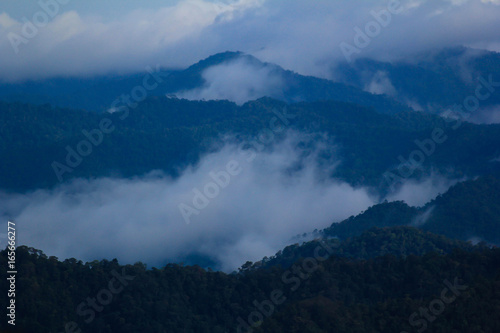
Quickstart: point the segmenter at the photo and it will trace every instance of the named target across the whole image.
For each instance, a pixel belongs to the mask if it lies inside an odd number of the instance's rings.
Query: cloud
[[[210,25],[223,23],[234,19],[237,13],[259,5],[261,0],[241,0],[228,3],[197,0],[182,0],[174,6],[162,8],[156,10],[135,10],[117,20],[109,21],[97,16],[81,17],[77,11],[66,11],[62,5],[53,19],[47,23],[37,24],[36,14],[45,13],[40,7],[37,12],[28,14],[27,19],[34,24],[36,33],[27,35],[23,33],[25,22],[15,21],[6,13],[1,13],[0,20],[4,28],[7,24],[9,28],[0,29],[0,48],[4,56],[0,60],[0,78],[7,80],[20,80],[28,78],[41,78],[49,76],[72,76],[100,74],[111,72],[142,71],[145,66],[160,63],[169,67],[185,66],[208,54],[202,51],[197,53],[184,48],[180,54],[176,52],[179,43],[198,44],[201,32]],[[21,43],[15,43],[20,53],[15,53],[9,38],[13,33],[26,40]]]
[[[390,96],[396,96],[397,94],[396,90],[392,84],[391,81],[386,72],[381,71],[377,71],[373,76],[370,81],[365,87],[365,91],[375,94],[384,94]]]
[[[435,198],[440,194],[444,194],[448,189],[459,181],[455,179],[449,179],[443,176],[439,175],[433,173],[428,177],[420,181],[412,180],[408,180],[402,184],[400,188],[394,193],[389,194],[386,199],[389,201],[395,201],[400,200],[404,201],[411,206],[423,206],[431,200]]]
[[[121,262],[143,261],[151,265],[162,265],[168,262],[179,262],[191,255],[209,257],[227,271],[237,268],[247,260],[255,261],[275,253],[289,243],[295,235],[329,226],[333,220],[342,220],[367,208],[376,202],[365,189],[354,188],[345,183],[324,179],[324,168],[318,168],[316,156],[324,148],[316,143],[316,137],[290,135],[287,140],[260,154],[252,161],[248,161],[248,151],[241,151],[236,144],[228,143],[220,150],[206,156],[197,167],[187,169],[176,181],[157,173],[133,179],[112,179],[78,180],[51,190],[40,190],[26,194],[1,194],[0,216],[6,221],[8,217],[16,220],[18,243],[42,249],[45,253],[63,258],[73,257],[88,261],[96,259],[117,257]],[[194,208],[195,188],[211,198],[208,205],[190,218],[190,224],[186,224],[178,206],[182,203]],[[236,161],[241,172],[231,177],[227,186],[219,186],[219,193],[213,198],[215,180],[210,173],[218,174],[226,170],[229,161]]]
[[[435,208],[435,206],[431,206],[425,211],[414,218],[412,222],[412,226],[419,227],[427,223],[427,222],[432,215],[433,212]]]
[[[213,66],[201,73],[205,83],[202,87],[192,90],[176,93],[177,97],[193,100],[228,100],[233,101],[240,105],[250,100],[254,100],[266,96],[281,99],[283,98],[284,81],[280,73],[273,71],[273,66],[264,66],[250,62],[248,59],[244,58],[220,65]]]
[[[361,0],[317,1],[291,0],[286,2],[249,0],[229,1],[183,0],[173,6],[154,9],[135,10],[112,20],[94,15],[86,15],[61,7],[60,12],[27,43],[19,45],[20,52],[16,56],[7,37],[9,33],[21,34],[23,22],[15,20],[6,13],[0,13],[0,80],[16,80],[61,75],[91,75],[112,72],[142,71],[146,67],[158,64],[168,67],[185,67],[212,54],[229,50],[240,50],[299,73],[331,78],[331,67],[344,58],[339,46],[343,42],[352,44],[356,33],[354,27],[364,29],[368,23],[374,21],[371,11],[378,13],[387,9],[389,1]],[[371,57],[383,60],[399,58],[427,50],[458,45],[482,45],[491,49],[500,43],[497,32],[500,28],[498,1],[471,0],[465,1],[427,0],[401,1],[402,13],[391,16],[390,23],[355,56]],[[26,13],[30,21],[35,13]]]
[[[18,244],[34,247],[62,259],[73,257],[85,261],[117,258],[123,263],[145,262],[149,265],[161,266],[169,262],[182,262],[201,258],[215,263],[215,268],[232,271],[247,261],[256,261],[273,254],[296,240],[296,235],[322,229],[359,213],[382,200],[403,200],[412,205],[421,206],[457,182],[433,175],[421,182],[409,180],[396,192],[383,199],[376,198],[372,188],[357,188],[329,177],[340,162],[335,154],[336,148],[325,135],[289,133],[286,138],[258,152],[229,138],[223,140],[218,150],[204,156],[198,165],[188,168],[175,180],[159,172],[152,172],[147,175],[130,179],[104,178],[88,180],[79,179],[51,190],[41,189],[25,194],[0,193],[0,217],[3,221],[12,220],[16,222]],[[333,156],[325,161],[326,156]]]
[[[1,13],[0,16],[0,27],[4,29],[7,29],[17,24],[17,22],[10,17],[10,16],[5,13]]]
[[[491,107],[479,109],[473,113],[471,115],[467,120],[473,123],[480,124],[500,124],[500,105],[496,105]]]

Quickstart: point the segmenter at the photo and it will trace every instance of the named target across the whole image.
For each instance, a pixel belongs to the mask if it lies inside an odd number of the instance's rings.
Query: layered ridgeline
[[[405,111],[392,115],[382,114],[372,109],[353,104],[331,101],[288,104],[267,97],[239,106],[229,101],[193,101],[163,97],[151,97],[131,107],[121,106],[117,112],[101,114],[91,112],[14,103],[0,103],[0,121],[1,125],[0,153],[8,159],[0,165],[0,188],[18,191],[52,186],[76,177],[84,178],[110,176],[132,177],[156,170],[175,176],[188,165],[195,163],[207,152],[213,150],[214,141],[220,147],[224,135],[232,135],[236,141],[252,140],[271,128],[279,127],[281,132],[275,131],[273,141],[258,143],[268,148],[283,138],[288,131],[326,135],[326,145],[332,149],[322,156],[325,163],[338,163],[331,176],[356,185],[368,185],[383,189],[392,188],[410,178],[420,178],[434,171],[452,177],[471,177],[498,172],[500,149],[500,125],[475,125],[457,120],[447,120],[433,115],[410,111]]]
[[[154,68],[148,67],[144,73],[125,75],[111,75],[86,79],[59,78],[18,83],[0,83],[0,100],[8,102],[23,102],[38,105],[47,103],[55,106],[101,112],[115,107],[114,101],[124,95],[132,93],[140,98],[144,95],[138,87],[142,87],[147,96],[177,95],[191,99],[214,99],[229,100],[241,103],[267,96],[287,102],[333,100],[351,102],[376,109],[380,112],[392,113],[410,108],[388,97],[369,93],[357,87],[314,77],[301,75],[284,69],[277,65],[263,62],[252,56],[237,52],[226,52],[214,55],[182,70],[170,70],[158,67]]]
[[[409,206],[403,202],[393,202],[380,204],[372,207],[361,214],[340,223],[335,223],[323,231],[325,235],[337,237],[344,239],[361,234],[365,230],[372,227],[385,227],[403,225],[411,225],[430,232],[441,234],[454,239],[470,240],[474,242],[483,241],[495,244],[500,244],[500,179],[491,176],[469,181],[461,182],[453,186],[447,191],[422,207],[417,208]]]
[[[498,89],[500,66],[500,53],[457,47],[417,55],[404,61],[384,62],[368,59],[358,59],[348,64],[340,63],[332,69],[332,73],[325,73],[336,81],[302,75],[286,70],[277,65],[263,62],[253,56],[238,52],[226,52],[213,55],[185,69],[168,69],[155,66],[145,68],[143,73],[104,76],[89,78],[59,78],[13,83],[0,83],[0,100],[11,102],[26,102],[32,104],[50,104],[55,106],[102,112],[113,107],[113,102],[123,94],[129,93],[136,87],[147,87],[147,96],[177,95],[181,97],[204,99],[227,99],[241,103],[266,96],[288,102],[334,100],[353,103],[374,108],[381,112],[392,113],[411,108],[421,110],[440,113],[456,104],[462,105],[467,96],[474,96],[478,84],[483,85],[491,79],[495,86],[485,86],[480,95],[488,94],[488,98],[480,98],[480,109],[497,108],[500,103]]]
[[[447,253],[456,247],[469,250],[474,242],[482,247],[500,244],[500,179],[491,176],[461,182],[451,187],[448,191],[421,207],[412,207],[401,201],[387,202],[372,206],[364,212],[340,222],[335,222],[328,228],[303,236],[316,238],[311,241],[291,245],[272,256],[255,263],[247,263],[242,267],[246,270],[262,268],[280,267],[287,268],[299,259],[313,256],[315,248],[322,242],[328,244],[338,256],[367,259],[389,254],[396,255],[420,255],[432,251]]]
[[[312,255],[293,262],[289,268],[245,269],[237,274],[207,271],[199,267],[169,264],[161,268],[148,269],[141,263],[122,266],[115,260],[106,260],[83,263],[75,259],[68,259],[62,262],[55,257],[48,257],[38,250],[22,246],[17,249],[16,324],[17,332],[62,332],[66,331],[119,332],[338,332],[398,332],[430,328],[435,332],[463,331],[496,332],[500,324],[497,314],[500,309],[500,251],[451,240],[411,228],[375,229],[336,246],[316,245]],[[0,274],[0,287],[7,290],[6,274],[4,270]],[[3,267],[6,263],[6,251],[2,251],[0,258]],[[6,321],[1,321],[0,328],[6,330]]]
[[[27,246],[17,248],[16,325],[20,332],[141,332],[408,332],[426,330],[436,332],[496,332],[500,330],[500,252],[490,244],[500,244],[500,125],[476,125],[409,109],[406,104],[440,113],[453,103],[458,103],[475,91],[475,78],[498,72],[498,54],[454,48],[411,64],[358,61],[351,68],[336,70],[343,83],[302,76],[243,54],[229,52],[212,56],[184,70],[147,69],[145,74],[84,79],[57,79],[0,86],[0,112],[0,191],[20,192],[53,187],[76,178],[116,177],[128,178],[159,170],[173,178],[228,142],[245,143],[241,148],[250,149],[253,141],[268,151],[288,136],[307,133],[320,137],[323,149],[317,156],[320,169],[329,171],[328,176],[356,186],[369,186],[374,194],[383,196],[405,182],[417,181],[435,173],[458,179],[467,178],[422,207],[412,207],[400,201],[382,203],[324,230],[305,235],[310,241],[288,246],[274,256],[243,264],[237,273],[229,274],[178,264],[149,269],[142,263],[122,266],[114,259],[84,263],[76,259],[59,260]],[[490,108],[498,105],[498,94],[480,103]],[[8,290],[6,272],[0,272],[0,288]],[[146,90],[140,104],[124,95],[137,95]],[[313,149],[307,141],[298,143],[304,153]],[[272,131],[273,139],[264,143],[261,133]],[[246,72],[259,75],[237,77],[225,74]],[[0,261],[5,268],[8,253],[2,250]],[[1,322],[0,331],[6,330],[6,321]]]
[[[164,267],[148,269],[141,263],[122,266],[115,260],[103,260],[84,263],[76,259],[59,260],[55,257],[48,257],[41,251],[23,246],[17,249],[17,327],[20,332],[61,332],[67,327],[98,332],[172,331],[195,332],[332,332],[396,332],[418,330],[425,327],[437,332],[459,331],[465,327],[478,332],[495,331],[499,326],[500,294],[496,291],[500,283],[500,251],[483,243],[476,245],[432,233],[427,230],[458,237],[482,236],[487,242],[498,239],[500,223],[500,181],[491,176],[459,183],[422,208],[410,207],[401,202],[383,203],[320,232],[315,232],[316,240],[286,247],[274,256],[256,263],[246,262],[237,273],[227,274],[181,264],[169,264]],[[7,288],[5,273],[0,274],[0,287]],[[6,251],[1,251],[0,260],[6,265]]]
[[[340,64],[335,70],[335,76],[339,81],[374,93],[385,94],[398,101],[410,105],[416,109],[439,113],[455,104],[462,105],[468,96],[475,96],[476,92],[483,96],[480,101],[480,107],[484,109],[500,107],[500,95],[498,91],[500,84],[500,53],[460,47],[446,49],[441,51],[422,54],[410,60],[391,62],[383,62],[370,59],[358,59],[349,64]],[[469,107],[474,107],[474,103],[469,102]],[[477,91],[478,85],[485,86]]]

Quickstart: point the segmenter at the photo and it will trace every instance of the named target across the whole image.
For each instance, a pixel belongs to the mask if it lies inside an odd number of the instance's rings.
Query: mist
[[[390,96],[395,97],[397,94],[396,90],[386,72],[378,71],[373,76],[369,83],[366,84],[364,88],[365,91],[375,94],[384,94]]]
[[[250,100],[254,100],[266,96],[279,99],[283,99],[283,90],[285,83],[280,73],[273,71],[273,66],[264,66],[250,62],[247,58],[242,58],[219,65],[213,66],[205,70],[202,74],[205,83],[202,87],[187,91],[176,93],[177,97],[193,100],[229,100],[241,105]]]
[[[468,121],[477,124],[500,124],[500,105],[496,105],[492,107],[482,108],[479,109],[473,113],[471,115],[467,120]]]
[[[73,257],[86,261],[104,258],[117,258],[123,263],[143,262],[160,266],[168,262],[179,262],[191,255],[205,256],[217,263],[217,268],[227,271],[234,270],[248,260],[255,261],[275,253],[290,242],[291,238],[297,234],[329,226],[335,220],[340,220],[357,213],[375,203],[365,189],[356,189],[344,183],[324,179],[324,170],[318,168],[315,156],[322,148],[317,145],[310,151],[299,147],[304,138],[292,135],[268,151],[259,152],[250,162],[251,151],[242,149],[235,143],[228,142],[218,151],[205,156],[197,166],[188,169],[177,179],[171,179],[157,172],[131,179],[113,179],[77,180],[52,190],[40,190],[24,195],[1,194],[1,217],[16,221],[18,243],[41,249],[46,253],[61,258]],[[205,187],[214,181],[211,175],[225,172],[229,162],[237,164],[238,173],[231,177],[228,186],[220,186],[217,196],[208,195],[209,203],[186,221],[180,210],[181,204],[196,208],[193,202],[197,190],[206,193]]]
[[[203,157],[198,165],[187,168],[179,178],[172,179],[157,171],[133,179],[104,178],[88,180],[79,179],[50,190],[42,189],[26,194],[0,194],[0,215],[4,221],[12,220],[16,222],[18,244],[37,248],[60,259],[73,257],[85,261],[116,258],[123,263],[143,262],[158,267],[170,262],[184,262],[192,257],[202,258],[214,263],[213,268],[229,272],[239,267],[248,260],[255,261],[271,255],[293,242],[295,236],[324,228],[361,212],[380,201],[369,188],[355,188],[346,183],[328,177],[341,162],[335,155],[335,147],[325,135],[300,134],[290,131],[286,138],[261,151],[256,151],[230,138],[225,139],[220,149]],[[412,205],[421,205],[445,190],[452,184],[436,176],[420,183],[409,182],[387,199],[403,200]],[[330,161],[319,163],[318,156],[325,156],[325,150],[332,157]]]
[[[443,194],[452,186],[460,181],[464,181],[466,179],[458,179],[446,177],[433,172],[431,175],[419,181],[411,179],[407,180],[393,193],[388,194],[386,198],[389,201],[395,201],[400,200],[405,202],[411,206],[419,207],[423,206],[431,200],[437,197],[438,195]]]

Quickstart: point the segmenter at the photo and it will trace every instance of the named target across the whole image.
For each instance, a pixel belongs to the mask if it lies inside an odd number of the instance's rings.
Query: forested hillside
[[[330,101],[287,105],[282,102],[266,98],[239,106],[227,101],[200,102],[160,97],[152,97],[139,104],[135,108],[121,107],[119,112],[101,115],[91,112],[55,108],[48,105],[40,106],[0,103],[0,120],[3,126],[0,141],[1,154],[10,158],[0,166],[0,188],[14,190],[25,190],[40,187],[51,187],[59,183],[77,177],[95,177],[115,175],[126,177],[141,175],[153,170],[162,170],[174,176],[184,166],[194,163],[226,134],[231,134],[242,140],[256,137],[269,127],[278,112],[284,120],[285,129],[309,133],[325,133],[328,137],[328,146],[337,152],[323,157],[328,161],[340,162],[333,175],[354,185],[371,185],[383,189],[400,183],[407,178],[418,178],[433,171],[452,177],[474,176],[496,172],[499,162],[494,159],[500,155],[500,125],[479,125],[451,122],[435,116],[414,112],[402,112],[395,115],[385,115],[357,105]],[[399,164],[412,158],[414,150],[425,156],[423,162],[408,172]],[[433,143],[432,148],[428,143],[436,129],[441,129],[442,143]],[[275,140],[283,138],[284,133],[276,133]]]
[[[260,97],[266,96],[278,99],[285,102],[314,101],[333,100],[354,103],[367,107],[372,107],[383,113],[392,113],[411,109],[406,105],[395,101],[388,97],[369,93],[355,86],[309,76],[300,75],[274,64],[264,63],[252,56],[239,52],[226,52],[213,55],[194,64],[185,69],[171,69],[147,67],[144,73],[125,75],[111,75],[87,79],[60,78],[18,83],[0,83],[0,100],[8,102],[27,102],[33,104],[49,104],[60,107],[102,112],[109,110],[115,100],[120,98],[124,93],[144,84],[144,78],[149,77],[155,88],[148,91],[148,95],[157,97],[176,94],[195,89],[202,89],[207,83],[204,77],[205,71],[221,66],[239,65],[248,67],[255,71],[267,71],[281,83],[275,87],[271,87],[270,91],[264,91]]]
[[[484,241],[495,244],[500,244],[500,184],[499,178],[488,176],[473,180],[461,182],[453,186],[447,191],[422,207],[411,207],[403,202],[387,202],[371,207],[364,212],[339,223],[334,223],[328,228],[322,231],[327,236],[343,239],[359,235],[369,228],[376,227],[386,227],[410,225],[454,239]]]
[[[280,268],[244,270],[237,274],[206,271],[199,267],[170,264],[164,267],[148,269],[142,264],[121,266],[116,260],[84,263],[75,259],[60,261],[54,257],[47,257],[41,251],[26,247],[18,247],[17,252],[18,268],[17,285],[18,295],[16,328],[21,332],[45,332],[64,331],[65,326],[77,330],[97,332],[177,331],[190,332],[246,332],[250,329],[265,332],[398,332],[405,330],[419,329],[427,325],[434,332],[460,331],[465,326],[473,332],[493,332],[500,328],[500,320],[492,314],[500,312],[500,254],[498,250],[472,246],[410,229],[372,230],[360,238],[355,238],[342,244],[340,254],[333,253],[329,259],[329,247],[325,246],[315,255],[296,260],[290,269]],[[420,308],[433,308],[439,297],[448,300],[435,311],[431,321],[422,313],[409,322],[408,318]],[[3,271],[0,286],[6,288],[6,277]],[[6,263],[6,255],[4,250],[0,256],[3,267]],[[7,327],[2,321],[2,331]]]
[[[457,104],[461,105],[466,97],[474,92],[478,84],[491,78],[496,82],[498,79],[497,75],[500,71],[500,57],[499,53],[463,47],[454,47],[422,54],[411,62],[406,61],[388,62],[378,61],[371,59],[359,59],[349,65],[341,64],[336,69],[337,77],[343,82],[361,88],[369,86],[370,82],[379,83],[383,82],[388,83],[385,93],[402,103],[407,103],[417,109],[421,109],[428,112],[441,113],[447,108]],[[494,106],[500,103],[500,95],[492,94],[489,98],[481,101],[482,107]]]
[[[0,0],[0,306],[2,310],[1,333],[500,333],[500,4],[500,0],[351,0],[345,1],[273,0],[169,0],[137,1]]]

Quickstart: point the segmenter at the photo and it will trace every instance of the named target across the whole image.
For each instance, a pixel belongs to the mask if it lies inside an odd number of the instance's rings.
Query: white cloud
[[[175,6],[151,10],[136,10],[118,20],[107,22],[96,16],[82,17],[75,11],[66,12],[61,7],[61,12],[45,26],[39,28],[37,34],[32,38],[27,38],[28,42],[17,45],[20,52],[17,55],[7,37],[9,33],[15,33],[23,38],[23,22],[15,21],[4,12],[0,18],[1,23],[9,28],[0,32],[3,42],[0,47],[4,56],[0,61],[0,78],[11,80],[59,75],[85,75],[115,71],[128,71],[141,70],[154,59],[154,63],[161,63],[168,66],[184,66],[196,61],[208,52],[190,52],[184,48],[181,53],[174,55],[178,43],[203,44],[201,32],[210,25],[223,23],[236,18],[238,12],[248,10],[261,4],[260,0],[241,0],[228,3],[197,0],[179,1]]]
[[[162,266],[168,262],[179,262],[191,255],[199,255],[211,258],[225,271],[232,271],[248,260],[255,261],[274,254],[293,241],[294,236],[317,229],[322,229],[359,213],[379,202],[370,188],[356,188],[328,177],[339,162],[335,157],[335,150],[324,136],[299,134],[291,132],[285,140],[257,154],[253,161],[248,161],[249,151],[243,151],[231,140],[227,140],[219,151],[206,155],[197,166],[186,169],[175,181],[158,172],[131,179],[111,179],[79,180],[61,185],[53,190],[42,189],[26,194],[10,194],[0,192],[0,217],[3,221],[12,220],[16,222],[18,244],[37,248],[63,259],[73,257],[86,261],[117,258],[123,263],[145,262],[150,265]],[[456,183],[437,176],[433,176],[421,182],[407,181],[398,191],[381,200],[403,200],[410,205],[421,206]],[[218,173],[228,170],[229,161],[236,161],[239,172],[228,178]],[[188,216],[189,225],[179,209],[181,204],[197,209],[197,213]],[[334,156],[330,162],[319,165],[317,158],[319,156]],[[196,189],[205,194],[208,203],[196,195],[196,202],[207,207],[195,205]],[[219,174],[219,186],[211,173]]]
[[[448,189],[459,181],[455,179],[448,179],[442,176],[435,174],[433,174],[427,178],[420,181],[413,180],[409,180],[402,184],[400,188],[394,193],[389,194],[386,199],[390,201],[402,200],[411,206],[422,206],[429,202],[440,194],[444,194]]]
[[[365,90],[371,93],[376,94],[385,94],[389,96],[396,96],[397,94],[395,87],[392,85],[391,81],[386,72],[381,71],[377,71],[373,76],[369,82],[365,87]]]
[[[363,29],[367,23],[374,20],[369,12],[384,10],[389,1],[361,0],[317,1],[291,0],[286,2],[249,0],[229,1],[184,0],[171,7],[153,9],[136,10],[110,21],[96,16],[83,16],[78,12],[61,9],[61,13],[25,45],[20,45],[20,55],[15,55],[7,38],[9,32],[20,33],[21,23],[13,20],[7,13],[0,14],[0,78],[10,80],[57,75],[89,75],[114,71],[141,71],[146,65],[187,66],[209,55],[228,50],[240,50],[301,73],[330,78],[331,65],[344,58],[339,46],[341,42],[352,43],[355,33],[353,29],[357,26]],[[460,44],[493,46],[499,44],[500,8],[497,1],[481,1],[415,0],[402,3],[403,12],[392,17],[389,25],[362,50],[358,56],[391,59],[426,50]],[[30,19],[33,13],[26,13]]]
[[[473,113],[471,115],[467,120],[473,123],[480,124],[500,124],[500,105],[495,105],[495,106],[483,108],[479,109]]]
[[[273,71],[273,67],[269,66],[262,66],[252,63],[245,58],[220,65],[210,67],[202,73],[205,84],[201,87],[193,90],[176,93],[178,97],[194,100],[222,100],[226,99],[235,102],[240,105],[250,100],[254,100],[265,96],[277,98],[283,98],[283,90],[285,82],[279,73]]]
[[[16,21],[9,16],[9,15],[5,13],[1,13],[0,16],[0,27],[4,29],[10,28],[11,27],[17,24],[17,21]]]
[[[289,243],[294,235],[329,226],[332,222],[344,219],[369,207],[374,201],[365,189],[356,189],[344,183],[332,181],[322,181],[314,162],[316,150],[306,151],[297,144],[303,137],[290,136],[288,140],[278,145],[271,152],[261,152],[253,162],[247,162],[247,155],[238,150],[236,145],[228,144],[220,151],[206,156],[197,168],[186,170],[178,180],[172,180],[159,174],[133,179],[115,179],[79,180],[71,184],[65,184],[53,190],[40,190],[24,195],[1,194],[0,216],[13,218],[17,225],[18,243],[41,249],[49,255],[55,255],[62,259],[70,257],[86,260],[117,257],[122,262],[142,261],[151,264],[161,265],[167,262],[178,261],[190,254],[202,254],[216,259],[224,270],[235,269],[248,260],[254,261],[273,254]],[[230,178],[229,184],[196,215],[191,216],[191,223],[187,226],[177,206],[182,202],[193,207],[194,188],[204,191],[206,185],[213,181],[209,173],[223,171],[230,160],[238,161],[242,172]]]
[[[435,206],[431,206],[425,211],[414,218],[412,222],[412,226],[419,227],[427,223],[427,222],[432,215],[433,212],[435,208]]]

